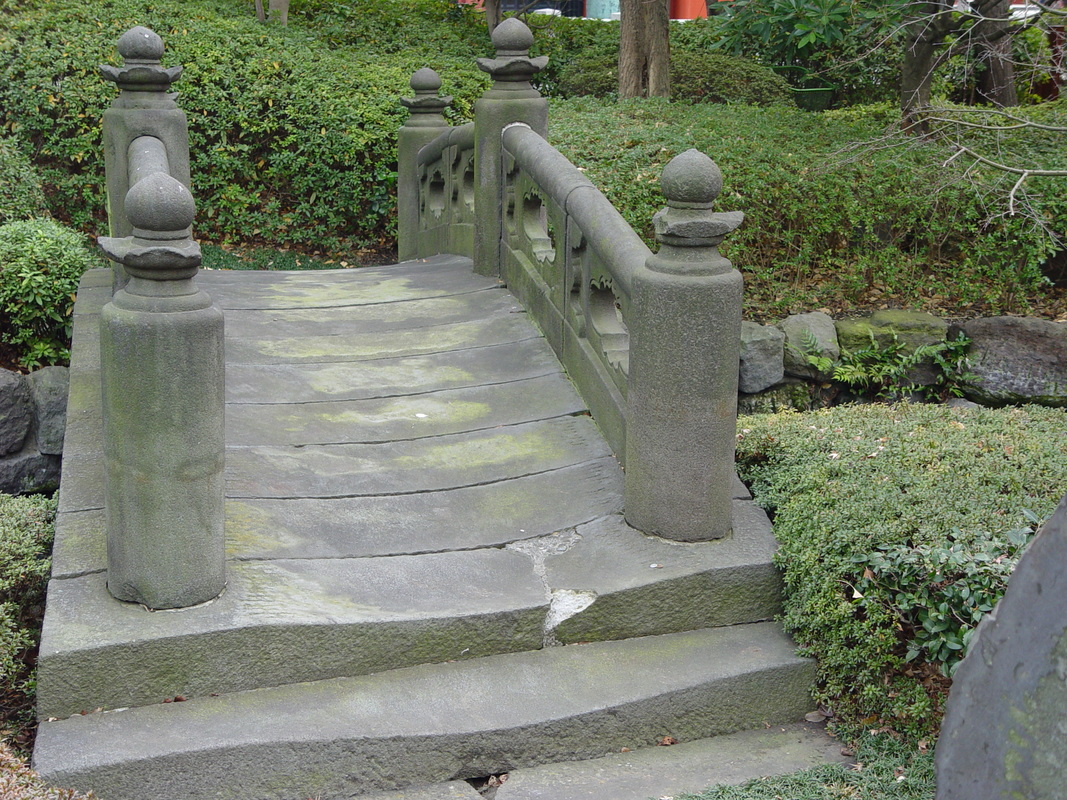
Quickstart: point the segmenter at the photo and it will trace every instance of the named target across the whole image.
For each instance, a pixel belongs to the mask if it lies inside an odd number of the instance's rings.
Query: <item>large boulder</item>
[[[741,336],[739,386],[741,392],[749,394],[760,392],[782,381],[784,376],[784,347],[785,335],[781,330],[773,326],[765,326],[743,320]]]
[[[797,377],[825,381],[830,379],[833,370],[819,370],[809,362],[808,357],[813,356],[827,359],[832,363],[840,358],[840,348],[834,322],[830,316],[821,312],[808,313],[790,316],[778,324],[785,337],[784,365],[785,373]]]
[[[1067,572],[1062,568],[1067,556],[1067,497],[1021,556],[999,605],[979,625],[966,656],[955,674],[936,751],[937,800],[1001,800],[1005,798],[1063,798],[1067,759],[1067,737],[1063,736],[1067,701]]]
[[[61,457],[54,455],[45,455],[30,449],[19,454],[0,459],[0,493],[15,494],[53,491],[59,487],[61,464]]]
[[[1032,318],[1012,317],[992,317],[972,320],[962,324],[962,330],[972,341],[969,352],[969,372],[974,376],[962,387],[968,397],[984,405],[997,406],[1030,402],[1054,406],[1067,406],[1067,324]]]
[[[839,320],[836,324],[837,335],[842,352],[855,352],[871,346],[872,342],[881,350],[891,346],[895,340],[903,345],[905,354],[910,355],[920,347],[945,342],[948,332],[948,323],[928,313],[903,310],[880,310],[868,317]],[[927,385],[935,384],[938,376],[935,365],[929,359],[920,363],[910,370],[906,380],[914,384]]]
[[[894,337],[906,346],[909,352],[923,346],[945,341],[948,331],[948,323],[926,312],[899,310],[879,310],[868,317],[837,320],[836,327],[839,345],[843,351],[855,351],[870,346],[872,336],[879,347],[884,348],[892,344]]]
[[[44,454],[60,455],[62,451],[65,428],[67,397],[69,388],[69,371],[66,367],[50,366],[31,373],[27,380],[35,408],[36,426],[36,443],[38,451]]]
[[[33,408],[30,390],[24,377],[16,372],[0,369],[0,457],[21,451],[33,421]]]

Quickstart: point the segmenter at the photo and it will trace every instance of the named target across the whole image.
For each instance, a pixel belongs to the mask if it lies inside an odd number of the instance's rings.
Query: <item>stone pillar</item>
[[[740,212],[714,213],[711,205],[722,189],[722,175],[712,160],[695,149],[675,157],[663,171],[661,182],[668,206],[653,217],[660,248],[633,277],[629,323],[630,347],[626,427],[625,517],[628,523],[641,531],[680,541],[702,541],[730,536],[741,321],[742,277],[716,249],[726,234],[738,227],[744,218]]]
[[[419,195],[420,180],[417,159],[419,150],[449,128],[442,112],[451,105],[452,97],[438,95],[442,80],[433,69],[425,68],[415,71],[409,83],[415,94],[415,98],[401,98],[400,103],[409,110],[409,116],[398,135],[398,257],[402,262],[430,253],[418,253],[418,239],[420,208]]]
[[[129,281],[101,311],[101,357],[109,591],[117,599],[141,603],[153,609],[191,606],[215,598],[225,586],[223,517],[224,393],[222,313],[193,281],[201,261],[200,249],[190,236],[196,205],[184,184],[162,172],[155,172],[139,180],[127,193],[123,211],[132,228],[131,237],[98,239],[108,257],[124,265]]]
[[[475,103],[475,226],[474,271],[483,275],[498,275],[500,266],[500,248],[503,226],[503,170],[501,134],[504,128],[513,123],[525,123],[543,137],[547,132],[547,103],[530,83],[530,79],[547,65],[548,57],[529,58],[529,50],[533,43],[533,36],[528,27],[516,18],[509,18],[496,27],[491,37],[497,54],[494,59],[478,58],[478,67],[493,77],[494,85]]]
[[[188,132],[185,114],[175,103],[175,94],[170,93],[171,84],[178,80],[182,72],[182,67],[163,68],[160,62],[164,51],[163,41],[151,30],[138,26],[127,31],[118,41],[117,49],[123,60],[123,67],[100,65],[102,76],[118,85],[120,92],[103,116],[103,135],[110,235],[118,239],[132,234],[132,226],[125,213],[124,205],[127,192],[135,181],[128,173],[127,153],[130,144],[140,136],[151,136],[161,141],[167,154],[170,175],[190,188]],[[115,290],[125,285],[127,277],[120,264],[115,264]]]

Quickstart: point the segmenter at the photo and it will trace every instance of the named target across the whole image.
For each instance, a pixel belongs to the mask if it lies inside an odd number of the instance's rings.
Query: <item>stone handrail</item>
[[[115,264],[114,295],[101,311],[101,369],[109,591],[116,598],[155,608],[187,607],[215,598],[226,586],[223,525],[224,391],[222,313],[193,281],[201,262],[200,248],[190,235],[196,209],[190,190],[187,121],[168,90],[182,68],[162,68],[163,41],[150,30],[137,26],[123,35],[117,44],[123,67],[101,66],[102,75],[117,83],[121,92],[104,116],[105,162],[111,237],[99,237],[99,246]]]
[[[441,78],[425,69],[411,79],[416,98],[402,101],[413,113],[401,131],[399,160],[400,254],[407,259],[445,252],[471,256],[477,273],[498,276],[521,301],[545,334],[626,469],[625,516],[632,527],[685,542],[718,538],[730,535],[740,333],[741,276],[717,250],[718,243],[742,221],[739,213],[714,213],[711,206],[721,190],[721,173],[708,157],[694,150],[678,155],[664,171],[663,188],[669,205],[654,218],[660,250],[654,255],[597,189],[546,140],[547,104],[530,82],[548,59],[528,56],[533,34],[518,19],[507,20],[493,31],[496,58],[478,60],[495,82],[476,103],[471,154],[468,129],[451,130],[441,113],[452,99],[436,97]],[[472,200],[464,190],[473,174]]]

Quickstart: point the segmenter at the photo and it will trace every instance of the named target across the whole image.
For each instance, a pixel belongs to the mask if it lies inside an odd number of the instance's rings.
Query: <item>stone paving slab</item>
[[[491,547],[550,534],[621,511],[622,476],[612,456],[592,462],[517,479],[447,491],[411,495],[317,499],[230,499],[225,502],[227,554],[235,560],[346,558],[412,554]],[[106,569],[105,513],[99,509],[61,512],[57,525],[63,532],[53,550],[53,577],[72,577]]]
[[[810,707],[809,690],[814,664],[795,655],[793,643],[773,624],[765,623],[607,643],[578,645],[266,689],[83,716],[40,725],[34,766],[51,782],[96,791],[108,800],[142,800],[146,797],[219,798],[262,800],[300,796],[331,800],[400,786],[492,774],[564,759],[587,758],[650,745],[665,734],[684,741],[801,717]]]
[[[443,351],[495,345],[540,337],[524,315],[510,314],[506,316],[448,324],[378,336],[359,333],[320,334],[316,333],[275,336],[270,338],[233,336],[226,334],[226,364],[324,363],[358,361],[435,353]]]
[[[566,378],[557,374],[506,383],[379,399],[282,404],[228,404],[226,416],[226,439],[230,446],[335,444],[340,443],[378,443],[436,437],[583,413],[586,408]]]
[[[422,394],[433,391],[499,384],[559,373],[559,363],[540,339],[530,338],[515,342],[421,355],[369,361],[325,364],[227,364],[227,403],[299,403],[332,400],[370,399]]]
[[[226,491],[228,497],[299,497],[316,498],[364,495],[404,494],[451,489],[515,478],[589,462],[611,454],[590,417],[567,417],[556,420],[534,422],[426,439],[369,444],[311,445],[299,448],[265,446],[229,448],[226,454]]]
[[[279,309],[270,311],[234,309],[225,312],[226,336],[236,338],[268,338],[296,336],[353,334],[377,334],[387,339],[394,335],[416,331],[429,327],[526,314],[520,304],[510,293],[494,288],[489,290],[404,302],[387,302],[360,306],[348,314],[324,313],[322,308]]]
[[[204,271],[198,275],[198,282],[224,311],[237,309],[336,308],[385,303],[394,303],[475,292],[500,286],[496,280],[471,274],[469,259],[450,257],[420,262],[410,262],[388,267],[298,272]]]

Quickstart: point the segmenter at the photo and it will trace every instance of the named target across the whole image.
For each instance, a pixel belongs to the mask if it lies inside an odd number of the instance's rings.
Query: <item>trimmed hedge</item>
[[[725,187],[717,208],[744,211],[746,222],[723,243],[723,250],[746,275],[746,307],[764,317],[804,311],[830,304],[885,303],[921,308],[928,298],[935,309],[985,302],[988,311],[1026,311],[1026,301],[1049,286],[1041,267],[1067,237],[1067,195],[1054,178],[1031,177],[1023,190],[1032,215],[1006,215],[1007,195],[1017,177],[986,168],[969,169],[962,158],[945,165],[954,152],[950,145],[889,138],[881,147],[856,147],[853,143],[879,140],[898,122],[898,111],[889,104],[812,114],[775,106],[767,109],[726,105],[689,105],[658,100],[622,101],[575,98],[551,103],[550,141],[588,175],[635,229],[652,244],[651,218],[664,203],[657,178],[671,158],[693,146],[709,154],[723,170]],[[999,143],[1023,162],[1053,166],[1062,162],[1064,152],[1054,133],[1030,132]],[[1067,102],[1043,106],[1043,117],[1065,120]]]
[[[104,204],[99,118],[118,90],[96,73],[99,62],[118,63],[113,45],[124,31],[137,23],[154,29],[168,45],[165,64],[182,64],[186,71],[175,87],[189,117],[194,195],[198,203],[197,234],[219,240],[260,240],[274,244],[298,243],[336,249],[343,243],[367,246],[391,243],[395,235],[396,132],[406,116],[398,98],[410,95],[410,74],[425,65],[437,69],[445,80],[444,91],[455,96],[456,116],[464,117],[488,82],[469,57],[459,58],[433,44],[451,25],[442,13],[436,29],[420,17],[413,22],[407,40],[427,45],[381,57],[366,49],[354,50],[320,39],[295,15],[287,28],[260,24],[242,0],[192,0],[186,3],[150,4],[133,0],[89,4],[68,0],[47,0],[29,5],[7,0],[0,28],[0,126],[17,135],[27,153],[35,153],[52,211],[76,226],[101,227]]]
[[[785,624],[801,645],[820,662],[816,699],[846,721],[879,720],[913,734],[926,734],[937,728],[947,680],[940,678],[960,656],[978,619],[996,603],[1035,518],[1047,519],[1067,487],[1067,411],[1034,406],[1005,409],[954,409],[942,405],[845,406],[814,412],[745,417],[739,419],[738,468],[757,502],[772,513],[780,548],[775,559],[785,573]]]
[[[20,366],[31,368],[68,362],[73,307],[80,278],[87,269],[103,266],[103,258],[89,250],[85,236],[50,219],[32,219],[7,223],[0,227],[0,316],[0,340],[17,348]]]

